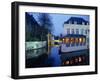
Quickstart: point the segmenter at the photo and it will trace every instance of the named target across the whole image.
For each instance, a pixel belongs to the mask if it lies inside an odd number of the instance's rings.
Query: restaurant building
[[[62,42],[63,44],[61,46],[61,51],[64,52],[68,52],[82,50],[90,48],[89,47],[89,21],[87,21],[84,19],[80,17],[73,17],[69,18],[66,22],[65,21],[63,26],[64,30],[62,38]]]

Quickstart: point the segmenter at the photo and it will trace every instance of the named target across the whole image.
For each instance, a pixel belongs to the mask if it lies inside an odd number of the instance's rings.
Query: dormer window
[[[82,22],[82,25],[85,25],[85,22]]]
[[[69,24],[72,24],[71,20],[70,22],[69,20]]]
[[[74,20],[74,24],[77,24],[76,20],[75,22]]]
[[[89,25],[88,21],[86,25]]]

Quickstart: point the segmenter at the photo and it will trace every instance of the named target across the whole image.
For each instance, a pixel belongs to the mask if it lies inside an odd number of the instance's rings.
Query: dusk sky
[[[86,20],[87,21],[89,21],[89,16],[87,15],[76,15],[70,14],[72,15],[68,14],[57,14],[59,13],[55,14],[49,13],[49,14],[51,18],[51,20],[53,24],[53,32],[52,33],[57,36],[58,35],[60,35],[63,31],[63,25],[65,21],[66,21],[71,17],[80,17]],[[39,13],[29,12],[29,14],[33,15],[33,16],[36,20],[38,23],[38,19]]]

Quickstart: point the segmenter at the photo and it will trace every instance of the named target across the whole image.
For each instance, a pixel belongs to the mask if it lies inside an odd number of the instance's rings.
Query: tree
[[[40,13],[38,18],[39,20],[40,26],[42,27],[41,32],[41,40],[47,40],[47,34],[52,32],[52,24],[53,26],[50,15],[46,13]]]
[[[44,29],[44,33],[48,34],[47,33],[49,32],[50,34],[52,31],[52,24],[53,26],[50,15],[46,13],[40,13],[39,16],[39,20],[41,27],[44,27],[45,31]]]

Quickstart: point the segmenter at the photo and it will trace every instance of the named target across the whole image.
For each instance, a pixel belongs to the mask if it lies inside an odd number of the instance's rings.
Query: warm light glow
[[[75,38],[75,42],[78,43],[78,38]]]
[[[83,44],[85,42],[85,38],[83,38]]]
[[[80,58],[79,56],[79,62],[83,61],[82,60],[81,56]]]
[[[69,61],[64,62],[67,64],[69,64]]]
[[[69,38],[66,38],[66,43],[69,43]]]
[[[64,42],[64,37],[62,40],[63,44]]]
[[[74,38],[71,38],[71,43],[75,42],[74,41]]]
[[[79,38],[79,42],[81,43],[82,42],[82,38]]]

